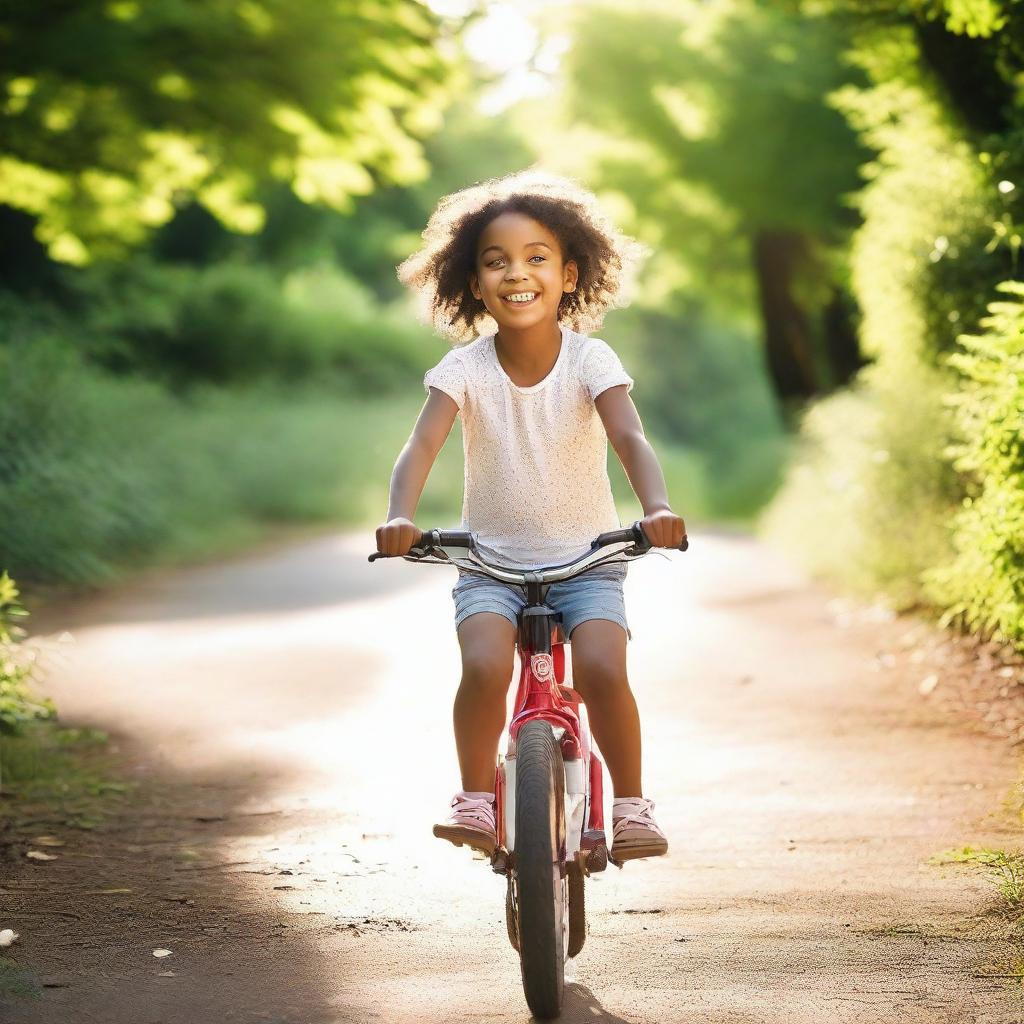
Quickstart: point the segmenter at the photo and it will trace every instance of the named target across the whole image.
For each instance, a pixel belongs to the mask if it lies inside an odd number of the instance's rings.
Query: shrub
[[[953,350],[957,333],[977,323],[991,288],[1006,275],[1010,257],[1009,247],[991,244],[1003,203],[990,167],[975,141],[969,137],[934,75],[925,68],[912,25],[887,25],[862,34],[850,57],[865,67],[874,83],[869,87],[844,86],[830,97],[869,147],[877,151],[877,158],[861,169],[868,182],[851,200],[864,219],[854,236],[851,259],[853,289],[862,312],[860,343],[866,355],[883,360],[891,353],[915,356],[923,361],[938,363],[938,354]]]
[[[141,256],[130,263],[101,265],[67,274],[73,298],[68,306],[76,321],[62,331],[92,363],[121,374],[140,373],[182,391],[195,382],[230,384],[276,379],[293,381],[328,378],[356,393],[392,391],[416,382],[430,353],[440,358],[445,344],[427,331],[404,305],[382,306],[365,287],[339,268],[327,265],[281,274],[264,265],[229,260],[203,268],[159,263]]]
[[[29,614],[18,602],[19,590],[5,570],[0,575],[0,734],[14,734],[20,732],[27,722],[55,717],[54,704],[48,698],[38,699],[31,694],[30,685],[36,671],[34,652],[24,649],[21,643],[27,632],[16,622]]]
[[[925,569],[947,558],[951,550],[947,523],[962,492],[956,475],[942,452],[953,436],[951,417],[940,400],[951,384],[948,374],[910,358],[902,366],[894,359],[862,369],[851,387],[813,404],[805,413],[783,486],[757,524],[764,536],[792,554],[815,575],[836,581],[868,599],[882,599],[903,610],[925,601],[920,576]]]
[[[960,331],[970,330],[984,312],[985,297],[1006,272],[1011,253],[995,231],[1003,205],[991,165],[966,132],[941,87],[925,66],[912,26],[888,25],[859,34],[851,58],[864,66],[873,83],[869,88],[845,87],[831,97],[878,156],[862,169],[868,182],[852,200],[865,220],[854,236],[851,258],[853,288],[862,313],[859,335],[862,349],[877,362],[861,370],[852,387],[810,407],[803,418],[802,433],[786,482],[761,523],[767,534],[798,556],[811,571],[898,608],[930,603],[937,591],[924,574],[934,566],[947,564],[954,551],[949,523],[964,495],[964,485],[945,453],[958,432],[945,397],[958,383],[944,361]]]
[[[960,336],[961,349],[946,358],[962,377],[959,389],[946,399],[955,410],[959,439],[946,450],[955,468],[964,475],[968,492],[952,522],[955,556],[925,573],[926,594],[944,609],[943,624],[954,622],[1024,648],[1024,283],[1008,280],[997,287],[1011,299],[989,303],[989,315],[982,319],[983,334]]]
[[[195,557],[236,548],[258,537],[266,522],[335,520],[340,524],[362,523],[384,514],[390,466],[411,428],[422,397],[418,392],[394,399],[354,398],[341,389],[307,383],[287,386],[270,382],[228,389],[207,385],[176,396],[152,381],[113,375],[90,366],[60,337],[50,335],[0,347],[0,376],[5,394],[0,406],[0,564],[23,582],[54,582],[90,585],[115,579],[126,566]],[[461,454],[452,445],[431,480],[430,509],[455,515],[460,474],[451,467]]]

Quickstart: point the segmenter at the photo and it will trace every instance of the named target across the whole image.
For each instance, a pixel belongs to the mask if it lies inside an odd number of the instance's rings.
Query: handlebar
[[[409,554],[415,557],[421,557],[427,554],[432,549],[440,547],[465,547],[470,550],[474,544],[474,535],[468,531],[430,529],[423,531],[420,540],[410,549]],[[370,555],[367,561],[371,562],[379,558],[404,556],[390,556],[378,551]]]
[[[434,549],[442,547],[464,547],[470,551],[475,545],[475,535],[469,531],[431,529],[423,531],[420,540],[408,551],[408,556],[417,557],[424,557]],[[618,543],[633,544],[632,554],[641,554],[651,549],[652,545],[643,530],[640,521],[636,521],[629,527],[602,533],[591,543],[590,550]],[[368,556],[368,561],[372,562],[379,558],[406,556],[390,556],[378,551]],[[688,539],[685,534],[677,550],[684,551],[688,550]]]
[[[636,521],[629,527],[600,534],[591,545],[591,550],[595,550],[600,547],[616,543],[632,543],[640,550],[646,550],[653,547],[643,530],[640,521]],[[688,547],[688,539],[685,534],[677,550],[686,551]]]

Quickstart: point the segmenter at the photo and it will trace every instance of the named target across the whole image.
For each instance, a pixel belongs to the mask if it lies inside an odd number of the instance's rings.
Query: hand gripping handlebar
[[[470,550],[474,545],[474,534],[468,531],[431,529],[422,532],[421,539],[409,550],[408,555],[421,558],[437,547],[464,547]],[[637,554],[649,550],[652,546],[641,526],[640,521],[636,521],[629,527],[603,533],[592,542],[591,550],[611,544],[622,543],[633,544]],[[367,558],[371,562],[379,558],[402,556],[389,556],[376,551]],[[688,538],[684,535],[678,550],[684,551],[688,550]]]
[[[640,521],[636,521],[629,527],[603,533],[596,538],[591,545],[591,550],[610,544],[619,543],[633,543],[638,550],[647,550],[652,546],[642,528]],[[685,534],[677,550],[685,551],[688,549],[688,539]]]

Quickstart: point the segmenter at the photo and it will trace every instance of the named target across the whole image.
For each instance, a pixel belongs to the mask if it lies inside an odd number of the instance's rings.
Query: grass
[[[89,830],[101,828],[107,817],[133,788],[131,784],[115,780],[108,736],[99,730],[67,728],[52,719],[28,724],[18,735],[0,735],[0,856],[21,856],[30,845],[46,850],[54,842],[39,844],[38,834],[63,828]],[[0,955],[0,999],[39,998],[42,986],[35,973],[8,956]],[[0,921],[0,927],[11,926],[8,921]]]
[[[977,866],[994,885],[1006,909],[1016,917],[1024,906],[1024,853],[964,846],[958,849],[951,849],[932,855],[927,863],[938,865],[960,863]]]
[[[194,561],[244,550],[283,525],[367,526],[385,515],[390,470],[414,423],[420,403],[418,394],[396,399],[354,399],[320,390],[209,392],[181,405],[161,392],[141,391],[128,395],[112,387],[105,403],[97,392],[85,404],[79,439],[70,438],[64,425],[24,441],[26,452],[10,456],[17,469],[0,491],[0,560],[28,596],[66,587],[90,588],[116,582],[141,568]],[[462,474],[458,438],[453,438],[433,470],[421,504],[423,518],[449,522],[458,516]],[[91,421],[108,415],[102,427]]]
[[[60,855],[60,851],[49,847],[62,845],[59,839],[40,834],[72,829],[88,830],[101,829],[109,815],[119,809],[135,785],[118,780],[108,736],[99,730],[63,727],[58,721],[48,720],[27,724],[18,735],[0,735],[0,858],[23,857],[30,847]],[[0,955],[0,1000],[39,998],[43,986],[35,972],[11,957]],[[10,927],[13,922],[0,919],[0,927]]]
[[[40,983],[32,971],[22,967],[6,956],[0,956],[0,999],[7,998],[39,998],[41,991]]]
[[[0,840],[18,841],[16,834],[29,828],[34,833],[51,826],[92,830],[102,825],[105,817],[133,787],[131,783],[113,781],[113,754],[106,734],[98,730],[65,727],[54,720],[27,725],[20,735],[4,735],[0,741],[0,793],[6,813]]]

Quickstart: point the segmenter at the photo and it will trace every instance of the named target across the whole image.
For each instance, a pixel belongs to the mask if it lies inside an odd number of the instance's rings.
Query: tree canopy
[[[0,202],[37,216],[37,233],[55,259],[73,263],[118,253],[173,217],[177,206],[193,197],[231,229],[250,233],[263,227],[264,212],[256,194],[261,181],[284,180],[301,200],[348,211],[353,196],[370,193],[378,183],[408,184],[428,172],[417,138],[436,128],[453,86],[454,56],[440,20],[415,0],[343,0],[330,4],[276,0],[163,0],[144,4],[133,0],[17,0],[0,8],[0,37],[6,56],[0,75]]]

